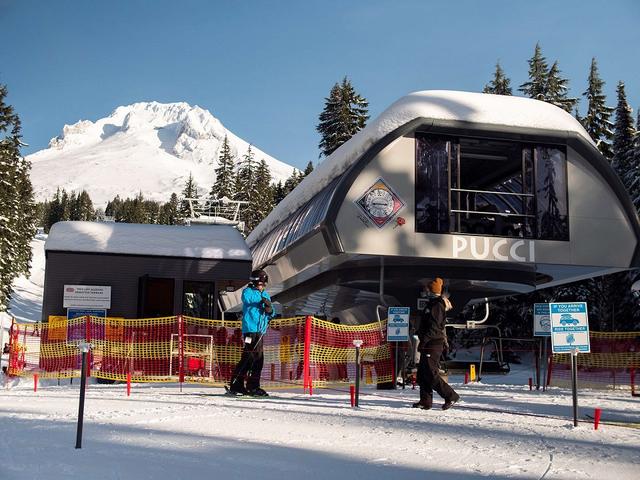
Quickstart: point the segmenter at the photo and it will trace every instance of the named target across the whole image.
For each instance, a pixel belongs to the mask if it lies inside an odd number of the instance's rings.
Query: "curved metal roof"
[[[268,233],[303,206],[335,179],[342,175],[372,147],[389,135],[405,126],[418,120],[424,124],[430,121],[437,123],[457,122],[467,124],[482,125],[498,130],[506,128],[545,132],[553,131],[576,136],[595,148],[595,145],[580,123],[569,113],[549,103],[521,97],[441,90],[416,92],[410,94],[395,102],[367,126],[329,156],[256,227],[247,239],[247,243],[252,247]]]

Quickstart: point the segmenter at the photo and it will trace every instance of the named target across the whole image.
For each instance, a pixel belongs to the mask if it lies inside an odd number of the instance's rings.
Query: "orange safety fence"
[[[51,317],[49,322],[29,323],[13,323],[10,332],[10,353],[7,373],[11,376],[37,375],[41,378],[71,378],[80,376],[81,362],[80,343],[89,342],[92,346],[88,360],[88,375],[115,381],[126,381],[129,374],[132,382],[170,382],[181,381],[219,386],[228,383],[234,368],[241,356],[243,345],[241,322],[203,319],[184,316],[173,316],[160,318],[136,319],[84,317],[68,320],[64,317]],[[386,326],[385,322],[353,326],[339,325],[309,317],[295,317],[286,319],[273,319],[264,338],[264,365],[261,382],[268,387],[306,387],[353,381],[355,373],[355,350],[352,340],[359,339],[364,341],[361,351],[363,381],[370,384],[391,382],[393,377],[391,351],[385,337]]]

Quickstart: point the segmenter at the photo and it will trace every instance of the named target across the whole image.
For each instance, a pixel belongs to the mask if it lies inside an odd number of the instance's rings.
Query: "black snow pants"
[[[240,360],[235,368],[231,378],[231,389],[242,390],[244,387],[244,381],[246,376],[246,390],[250,391],[256,388],[260,387],[260,379],[264,361],[263,346],[263,334],[259,333],[248,333],[243,336],[244,342],[243,352]],[[250,343],[245,342],[247,338],[252,338]]]
[[[439,374],[439,362],[443,350],[444,342],[438,340],[427,342],[424,346],[420,344],[420,349],[421,355],[417,375],[417,380],[420,387],[420,400],[423,405],[431,407],[433,402],[433,393],[434,389],[444,400],[453,400],[458,397],[456,393],[449,384],[442,379]]]

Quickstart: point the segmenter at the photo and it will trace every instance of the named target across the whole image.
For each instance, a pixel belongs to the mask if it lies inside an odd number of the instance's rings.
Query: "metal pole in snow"
[[[78,346],[82,352],[82,360],[81,379],[80,394],[79,409],[77,427],[76,443],[75,448],[80,450],[82,447],[83,417],[84,412],[85,394],[87,374],[87,361],[88,353],[91,348],[91,343],[82,343]]]
[[[363,344],[363,340],[353,340],[353,345],[356,347],[355,354],[356,373],[355,380],[355,406],[358,407],[359,405],[359,400],[360,378],[360,348]]]
[[[578,351],[574,349],[571,355],[572,363],[571,361],[572,369],[572,387],[573,407],[574,427],[578,427],[578,408],[577,385],[577,361]]]

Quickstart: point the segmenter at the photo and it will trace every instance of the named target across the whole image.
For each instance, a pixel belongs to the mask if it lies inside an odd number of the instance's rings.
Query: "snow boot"
[[[456,403],[460,400],[460,396],[457,394],[453,394],[455,395],[451,398],[446,400],[444,404],[442,406],[442,410],[447,410],[449,409]]]
[[[431,409],[432,407],[430,404],[426,403],[421,400],[412,404],[412,408],[418,408],[426,410]]]
[[[257,397],[267,397],[269,396],[267,392],[258,386],[257,388],[252,389],[247,391],[247,395]]]
[[[244,386],[241,382],[232,382],[229,386],[225,386],[226,392],[232,395],[247,395],[247,391]]]

